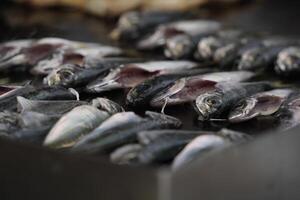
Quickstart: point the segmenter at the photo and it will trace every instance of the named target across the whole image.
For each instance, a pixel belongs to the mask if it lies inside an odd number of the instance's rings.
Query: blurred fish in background
[[[146,10],[162,10],[183,11],[191,9],[197,7],[210,4],[229,4],[248,1],[250,0],[12,0],[18,3],[21,3],[36,7],[51,7],[56,6],[71,7],[80,9],[88,12],[89,13],[101,16],[116,16],[121,14],[127,11],[135,9]]]

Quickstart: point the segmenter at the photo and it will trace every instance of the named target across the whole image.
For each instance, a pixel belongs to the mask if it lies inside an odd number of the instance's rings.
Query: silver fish
[[[137,162],[137,158],[140,151],[141,151],[142,147],[140,144],[128,144],[118,148],[110,154],[110,161],[114,163],[122,165],[123,164],[132,164],[136,162]]]
[[[232,71],[230,72],[217,72],[200,75],[182,78],[174,82],[173,86],[164,91],[163,91],[158,94],[151,100],[150,105],[157,107],[164,107],[168,105],[182,104],[182,103],[194,101],[198,96],[204,93],[215,89],[215,85],[219,82],[238,82],[245,81],[253,77],[255,73],[244,71]]]
[[[272,85],[270,83],[266,82],[241,83],[219,82],[221,83],[216,84],[214,90],[204,93],[198,96],[195,103],[195,107],[199,114],[198,120],[204,121],[207,120],[212,120],[213,118],[217,119],[220,117],[226,117],[223,115],[227,115],[229,111],[234,105],[234,103],[246,97],[254,94],[260,92],[272,89]]]
[[[57,123],[52,128],[44,141],[44,145],[55,148],[59,148],[70,147],[74,145],[80,138],[89,133],[110,116],[107,112],[98,109],[92,106],[87,105],[83,105],[75,108],[61,117]]]
[[[177,130],[179,131],[173,130],[169,130],[165,131],[161,130],[157,130],[156,132],[152,132],[144,133],[145,134],[141,139],[147,138],[147,141],[142,140],[139,142],[147,142],[148,138],[150,140],[148,144],[147,143],[138,156],[139,162],[143,164],[160,163],[166,163],[173,160],[176,155],[191,141],[196,137],[204,132],[198,131],[193,131]]]
[[[26,112],[30,111],[33,112],[37,112],[48,115],[61,115],[67,112],[68,112],[74,108],[81,105],[87,104],[87,102],[74,100],[51,100],[53,101],[45,100],[32,100],[19,96],[17,97],[17,101],[18,103],[17,108],[19,112]]]
[[[269,116],[273,114],[278,111],[284,101],[292,94],[293,90],[289,89],[276,89],[270,91],[258,93],[249,97],[246,98],[239,102],[231,111],[228,118],[230,122],[236,123],[239,122],[245,121],[261,116]]]
[[[284,49],[279,53],[277,58],[275,67],[274,69],[277,74],[284,76],[292,76],[290,77],[296,76],[299,74],[300,68],[300,48],[298,47],[290,47],[285,49]]]
[[[92,149],[97,147],[97,141],[100,141],[103,137],[104,139],[107,135],[111,134],[111,130],[118,130],[118,127],[123,127],[123,128],[127,127],[141,123],[143,119],[139,116],[132,112],[123,112],[119,113],[116,113],[106,120],[99,126],[92,131],[91,134],[87,135],[79,140],[78,142],[73,148],[74,151],[84,151],[88,149],[89,151]]]
[[[224,139],[223,137],[215,135],[201,135],[196,138],[187,145],[175,158],[172,164],[172,169],[176,169],[180,168],[189,164],[197,158],[202,158],[200,157],[206,156],[212,152],[218,150],[225,148],[225,147],[230,145],[230,142]]]
[[[183,72],[183,71],[195,68],[199,66],[197,63],[189,61],[154,61],[152,62],[140,63],[136,63],[124,65],[122,67],[111,70],[109,74],[103,78],[94,81],[87,85],[86,90],[89,92],[101,92],[121,88],[129,88],[133,87],[137,85],[143,81],[155,76],[166,74],[171,74]]]
[[[162,25],[157,28],[153,34],[146,38],[142,40],[138,43],[138,48],[141,49],[147,50],[152,49],[159,47],[161,47],[166,44],[167,39],[177,35],[185,33],[191,36],[201,34],[205,34],[212,33],[218,31],[221,27],[220,23],[216,22],[217,21],[205,20],[183,20],[185,21],[180,21]]]
[[[113,150],[118,147],[128,143],[137,142],[137,133],[144,130],[158,129],[171,128],[177,128],[181,126],[181,122],[176,118],[158,113],[147,111],[146,114],[147,117],[142,119],[140,122],[136,123],[124,124],[117,126],[112,129],[108,131],[99,133],[95,132],[90,134],[97,135],[97,140],[93,139],[94,140],[88,139],[90,140],[84,144],[82,142],[80,150],[87,153],[105,152],[109,152]]]

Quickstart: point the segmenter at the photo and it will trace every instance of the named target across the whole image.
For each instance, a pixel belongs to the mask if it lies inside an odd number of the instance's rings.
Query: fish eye
[[[207,105],[210,106],[216,106],[220,104],[220,100],[216,98],[208,98],[205,100]]]
[[[59,72],[61,79],[68,80],[70,80],[72,77],[73,73],[71,71],[67,70],[64,70]]]

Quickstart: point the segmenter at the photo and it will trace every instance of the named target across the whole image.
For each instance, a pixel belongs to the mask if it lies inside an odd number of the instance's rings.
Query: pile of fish
[[[124,45],[130,46],[137,53],[131,54],[119,47],[54,38],[31,39],[11,41],[0,44],[0,67],[1,75],[9,77],[21,73],[31,73],[33,81],[18,85],[0,85],[0,136],[7,139],[33,143],[65,152],[107,156],[113,163],[138,165],[171,163],[173,169],[185,166],[195,160],[203,159],[227,147],[246,142],[254,138],[245,129],[243,132],[227,129],[238,124],[257,123],[261,120],[272,121],[272,131],[285,131],[300,124],[300,93],[295,84],[291,83],[287,84],[282,81],[297,76],[300,71],[300,48],[298,41],[270,35],[245,32],[225,26],[216,21],[208,20],[191,19],[181,13],[140,13],[133,12],[122,15],[116,27],[110,36]],[[165,113],[170,108],[176,109],[180,105],[195,108],[189,115],[195,115],[198,122],[205,125],[222,124],[210,130],[195,126],[192,130],[181,129],[183,123],[177,118]],[[113,90],[123,96],[121,107],[114,99],[103,98]],[[266,74],[273,79],[262,78]]]

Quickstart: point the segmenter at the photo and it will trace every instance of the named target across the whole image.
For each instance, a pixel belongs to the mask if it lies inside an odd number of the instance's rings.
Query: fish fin
[[[164,112],[165,108],[167,105],[169,98],[170,97],[166,97],[165,100],[164,104],[161,110],[161,113],[164,114],[166,114]]]
[[[30,109],[32,106],[32,102],[30,100],[25,98],[21,96],[17,96],[17,108],[18,112],[22,112],[26,110],[30,110]]]
[[[68,90],[73,94],[75,95],[77,101],[81,100],[80,99],[80,96],[78,92],[79,91],[77,91],[73,88],[69,88]]]

